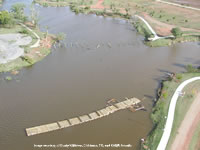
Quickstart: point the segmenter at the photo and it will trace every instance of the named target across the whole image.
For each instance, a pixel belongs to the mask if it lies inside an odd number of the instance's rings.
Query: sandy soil
[[[172,145],[171,146],[171,150],[188,150],[190,141],[191,141],[192,137],[194,133],[195,129],[197,126],[200,120],[200,108],[199,110],[200,102],[200,93],[199,93],[193,102],[188,111],[178,130],[176,137]]]

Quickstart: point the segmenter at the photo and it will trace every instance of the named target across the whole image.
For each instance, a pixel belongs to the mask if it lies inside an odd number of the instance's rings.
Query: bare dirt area
[[[30,53],[26,54],[28,56],[34,59],[34,58],[39,57],[43,57],[44,56],[41,51],[43,49],[50,49],[52,45],[53,41],[52,37],[50,36],[46,37],[48,38],[43,38],[40,42],[40,47],[36,48],[33,49]]]
[[[105,1],[103,0],[98,0],[97,4],[96,5],[92,5],[91,8],[94,9],[104,9],[105,7],[101,4]]]
[[[172,145],[171,146],[171,150],[188,150],[190,141],[191,141],[192,137],[197,126],[200,120],[200,108],[199,110],[200,102],[200,92],[196,97],[189,109],[187,113],[178,130],[177,133],[176,137]]]
[[[198,8],[200,8],[200,1],[198,0],[167,0],[167,1],[179,4],[183,5],[190,6]]]

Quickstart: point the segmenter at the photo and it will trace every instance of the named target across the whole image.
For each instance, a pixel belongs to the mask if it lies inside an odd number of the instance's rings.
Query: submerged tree
[[[66,37],[67,36],[63,33],[58,33],[56,36],[56,41],[58,42],[63,41]]]

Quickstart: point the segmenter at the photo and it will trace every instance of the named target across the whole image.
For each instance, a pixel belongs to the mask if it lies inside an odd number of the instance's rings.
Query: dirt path
[[[101,4],[105,1],[103,0],[98,0],[97,4],[96,5],[92,5],[91,8],[96,9],[104,9],[105,7]]]
[[[177,27],[174,25],[172,25],[161,22],[153,18],[146,13],[142,13],[145,19],[152,24],[157,24],[156,25],[156,26],[154,25],[154,28],[158,34],[164,36],[171,35],[171,32],[172,28]],[[200,32],[200,30],[195,29],[185,28],[181,27],[181,30],[184,31],[189,31]]]
[[[199,110],[200,103],[200,93],[199,93],[190,107],[184,119],[181,124],[180,128],[179,128],[175,139],[172,145],[171,146],[171,150],[188,150],[189,146],[191,140],[195,130],[197,126],[199,121],[200,121],[200,108]]]

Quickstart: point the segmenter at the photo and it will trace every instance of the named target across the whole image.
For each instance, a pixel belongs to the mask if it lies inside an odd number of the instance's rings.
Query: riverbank
[[[198,16],[193,17],[193,15],[189,17],[183,14],[187,12],[191,13],[195,10],[188,10],[185,8],[178,8],[181,12],[185,12],[182,14],[176,11],[171,14],[171,13],[160,10],[163,6],[170,10],[173,10],[175,6],[167,6],[159,2],[142,0],[141,2],[135,1],[137,2],[127,1],[127,5],[123,4],[120,0],[115,1],[101,0],[97,0],[89,2],[88,1],[70,0],[59,1],[55,2],[48,0],[38,1],[40,0],[35,0],[34,2],[39,4],[45,7],[51,6],[56,7],[69,6],[73,12],[77,13],[94,14],[104,16],[109,16],[115,18],[131,19],[131,22],[134,22],[134,26],[135,26],[138,32],[145,36],[144,43],[150,47],[154,47],[169,46],[177,43],[190,42],[200,41],[200,31],[199,20],[194,18]],[[146,26],[143,21],[133,21],[131,16],[135,16],[135,14],[142,16],[151,26],[159,36],[160,38],[152,41],[147,39],[152,38],[152,34]],[[170,37],[172,36],[171,30],[176,27],[180,27],[183,36],[174,38]],[[149,6],[152,5],[156,5],[156,9]],[[146,5],[143,4],[147,3],[150,5]],[[159,16],[155,14],[161,14]],[[170,38],[164,38],[168,36]],[[183,22],[185,23],[180,23]]]
[[[0,64],[0,72],[7,72],[21,69],[21,68],[30,66],[41,60],[45,57],[50,53],[51,47],[54,42],[54,37],[51,35],[45,35],[47,34],[42,32],[37,28],[35,28],[30,25],[30,23],[27,23],[26,26],[16,25],[14,27],[8,28],[1,28],[0,31],[0,35],[4,35],[5,36],[10,34],[15,35],[20,35],[24,37],[31,37],[32,40],[31,41],[28,45],[19,45],[23,50],[23,54],[15,59],[13,60],[9,60],[8,62]],[[11,41],[8,41],[9,43],[8,47],[9,46],[14,43],[19,43],[19,41],[15,40]],[[36,44],[36,46],[34,46],[38,41],[38,37],[33,33],[36,33],[39,37],[41,39],[39,44]],[[26,28],[32,29],[33,32],[30,31]],[[9,54],[6,53],[6,55],[11,55],[11,53]]]
[[[143,144],[141,149],[147,149],[156,150],[157,147],[160,141],[166,121],[170,102],[173,95],[177,87],[184,81],[190,78],[197,76],[199,76],[200,74],[198,70],[195,70],[195,73],[192,73],[193,70],[189,70],[189,72],[180,74],[177,74],[171,78],[170,77],[167,81],[163,81],[161,90],[159,90],[158,95],[159,97],[157,102],[156,103],[154,108],[153,108],[151,116],[154,126],[152,130]],[[186,86],[182,92],[183,96],[179,97],[179,99],[176,106],[174,122],[170,138],[166,149],[170,149],[170,147],[176,135],[181,123],[184,118],[186,113],[196,96],[199,88],[200,86],[200,82],[196,80],[196,82],[190,84]]]

